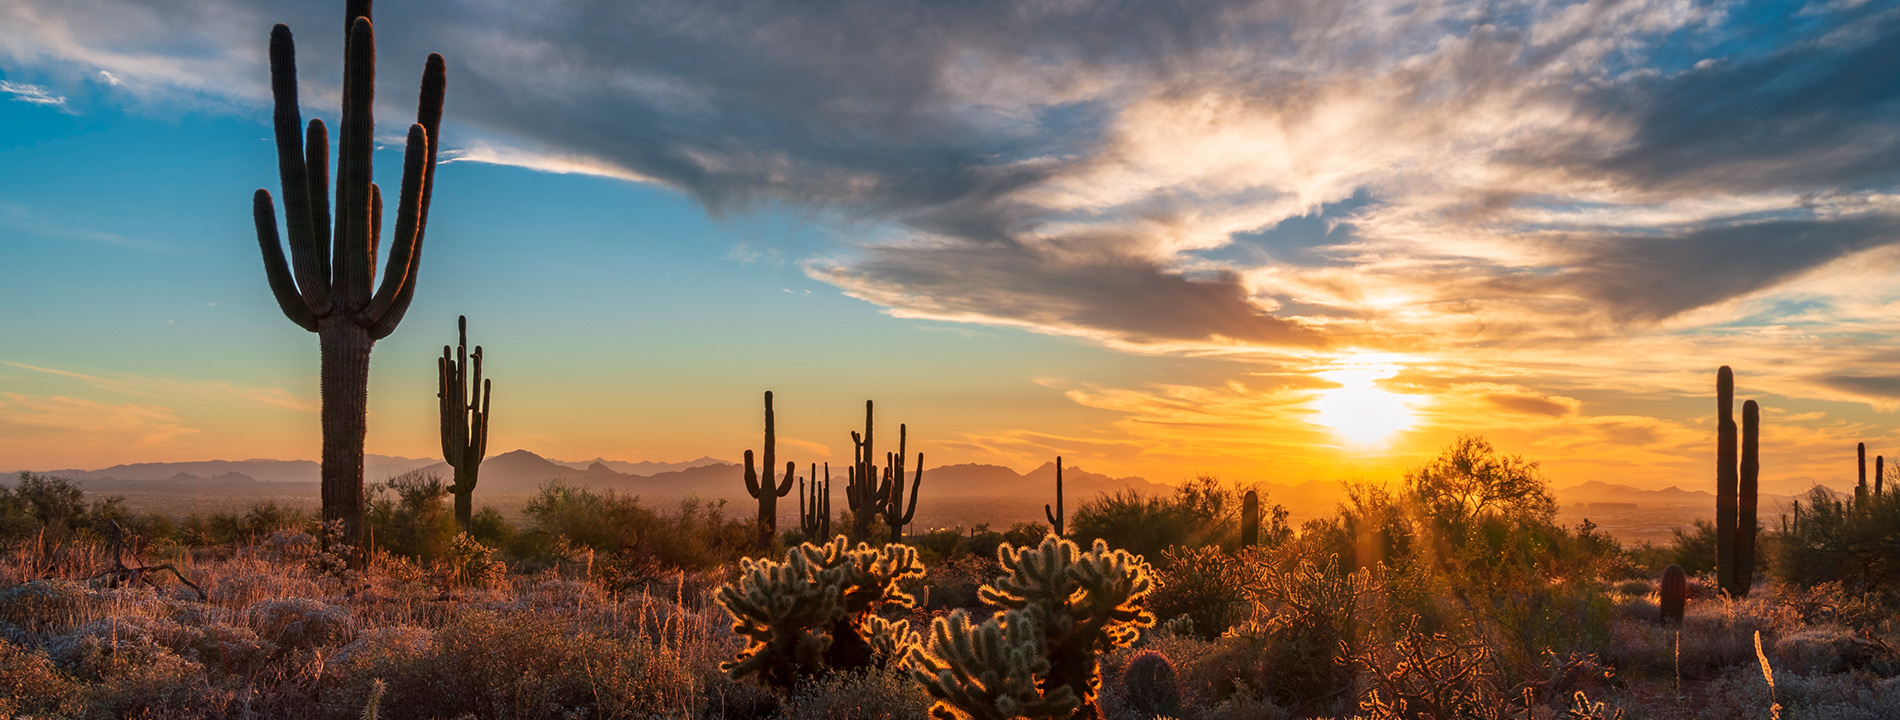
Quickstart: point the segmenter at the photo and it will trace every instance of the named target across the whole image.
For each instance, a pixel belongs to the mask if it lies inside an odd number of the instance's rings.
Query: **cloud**
[[[12,96],[14,100],[30,104],[54,107],[61,109],[67,109],[67,98],[54,94],[47,88],[37,85],[0,80],[0,93],[5,93]]]
[[[183,424],[170,408],[132,403],[109,403],[73,397],[0,393],[0,427],[9,428],[8,432],[0,434],[20,443],[37,443],[52,440],[85,446],[79,449],[99,450],[123,445],[142,446],[158,445],[198,431]],[[26,445],[11,447],[8,454],[23,453]]]

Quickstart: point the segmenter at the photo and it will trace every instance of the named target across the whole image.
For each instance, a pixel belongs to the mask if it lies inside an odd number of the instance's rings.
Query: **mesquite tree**
[[[369,0],[350,0],[346,14],[345,63],[333,219],[329,194],[328,134],[320,119],[303,126],[299,110],[294,46],[290,29],[281,23],[273,28],[269,51],[276,141],[290,257],[287,264],[271,194],[263,188],[254,194],[254,217],[270,289],[283,312],[294,324],[318,335],[320,350],[322,453],[322,517],[327,522],[340,520],[349,543],[360,544],[363,514],[363,465],[366,434],[369,357],[373,343],[394,331],[412,301],[432,189],[446,72],[442,56],[430,54],[423,73],[416,122],[409,127],[395,223],[380,287],[373,283],[381,237],[383,195],[372,179],[375,50]]]

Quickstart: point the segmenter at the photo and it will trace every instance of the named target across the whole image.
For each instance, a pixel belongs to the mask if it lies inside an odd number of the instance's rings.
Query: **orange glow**
[[[1342,387],[1320,391],[1311,406],[1317,411],[1316,423],[1331,428],[1334,434],[1353,445],[1372,446],[1385,444],[1393,434],[1413,427],[1415,418],[1408,398],[1377,388],[1376,381],[1396,375],[1400,367],[1373,357],[1348,359],[1337,368],[1318,372],[1318,376]]]

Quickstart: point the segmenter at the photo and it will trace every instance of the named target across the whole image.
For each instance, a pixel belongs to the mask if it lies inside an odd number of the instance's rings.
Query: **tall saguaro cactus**
[[[281,310],[296,325],[318,335],[320,350],[322,453],[322,514],[324,521],[341,521],[349,542],[360,543],[363,512],[363,461],[366,436],[369,358],[373,343],[391,334],[412,302],[433,184],[446,73],[442,56],[430,54],[422,76],[416,123],[409,126],[395,224],[380,286],[373,286],[381,235],[383,195],[372,179],[375,50],[369,0],[349,0],[346,12],[345,64],[333,218],[329,194],[328,133],[320,119],[303,126],[299,108],[294,43],[287,25],[274,26],[269,49],[276,143],[291,261],[287,264],[270,191],[260,188],[254,195],[254,219],[269,285]]]
[[[458,528],[463,532],[470,532],[473,492],[477,484],[480,464],[485,457],[490,419],[491,382],[482,376],[482,348],[478,345],[472,354],[468,352],[466,342],[466,316],[458,316],[458,343],[453,350],[445,345],[442,357],[438,359],[441,438],[445,460],[454,470],[454,480],[451,491],[455,499],[455,515]]]
[[[744,480],[748,493],[758,501],[757,537],[756,546],[759,551],[769,551],[776,536],[777,498],[790,494],[794,479],[795,463],[787,461],[782,481],[775,480],[775,421],[772,392],[767,390],[764,394],[765,418],[764,444],[762,460],[763,480],[755,469],[753,452],[749,449],[744,452]]]
[[[1759,442],[1760,411],[1757,401],[1747,400],[1743,406],[1741,449],[1738,484],[1738,514],[1735,540],[1733,577],[1734,587],[1730,593],[1737,597],[1747,597],[1752,586],[1758,532]]]
[[[1063,504],[1064,500],[1064,494],[1062,472],[1063,459],[1059,455],[1056,461],[1056,499],[1053,510],[1050,505],[1045,504],[1045,514],[1051,525],[1054,535],[1062,538],[1065,534],[1064,520],[1065,516]]]
[[[1881,497],[1885,472],[1884,471],[1884,456],[1877,455],[1875,461],[1875,467],[1873,491],[1873,497],[1877,498]]]
[[[921,451],[917,454],[917,464],[911,486],[909,506],[905,507],[903,486],[907,435],[907,427],[900,423],[900,446],[894,458],[887,457],[886,471],[890,476],[888,483],[890,489],[885,499],[883,513],[890,530],[890,542],[903,543],[903,530],[914,518],[923,468],[924,457]]]
[[[1716,525],[1717,529],[1717,567],[1718,585],[1725,590],[1734,588],[1734,547],[1738,509],[1737,494],[1739,480],[1737,427],[1733,417],[1734,380],[1732,370],[1727,366],[1722,366],[1718,372],[1718,437]]]

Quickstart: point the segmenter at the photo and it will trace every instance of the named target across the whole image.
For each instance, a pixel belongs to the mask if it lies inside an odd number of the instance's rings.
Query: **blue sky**
[[[446,0],[378,8],[380,180],[396,183],[398,136],[426,53],[450,59],[444,149],[415,308],[374,354],[370,451],[414,456],[434,453],[433,357],[465,313],[499,387],[492,449],[524,447],[565,459],[733,457],[756,442],[759,392],[777,391],[783,433],[812,460],[846,457],[857,404],[875,397],[888,423],[910,422],[933,461],[1035,465],[1059,452],[1092,468],[1172,480],[1203,470],[1287,480],[1396,475],[1460,432],[1481,432],[1566,479],[1688,485],[1703,480],[1714,366],[1729,363],[1775,427],[1764,473],[1788,482],[1845,478],[1853,442],[1896,442],[1895,311],[1900,309],[1900,11],[1883,2],[1719,3],[1686,1],[1193,4],[558,2],[531,4]],[[216,0],[183,7],[134,0],[0,1],[0,262],[10,270],[0,306],[0,467],[84,467],[143,460],[315,455],[315,342],[276,311],[262,276],[247,206],[251,189],[275,186],[263,49],[273,22],[296,31],[305,111],[334,120],[341,4]]]

